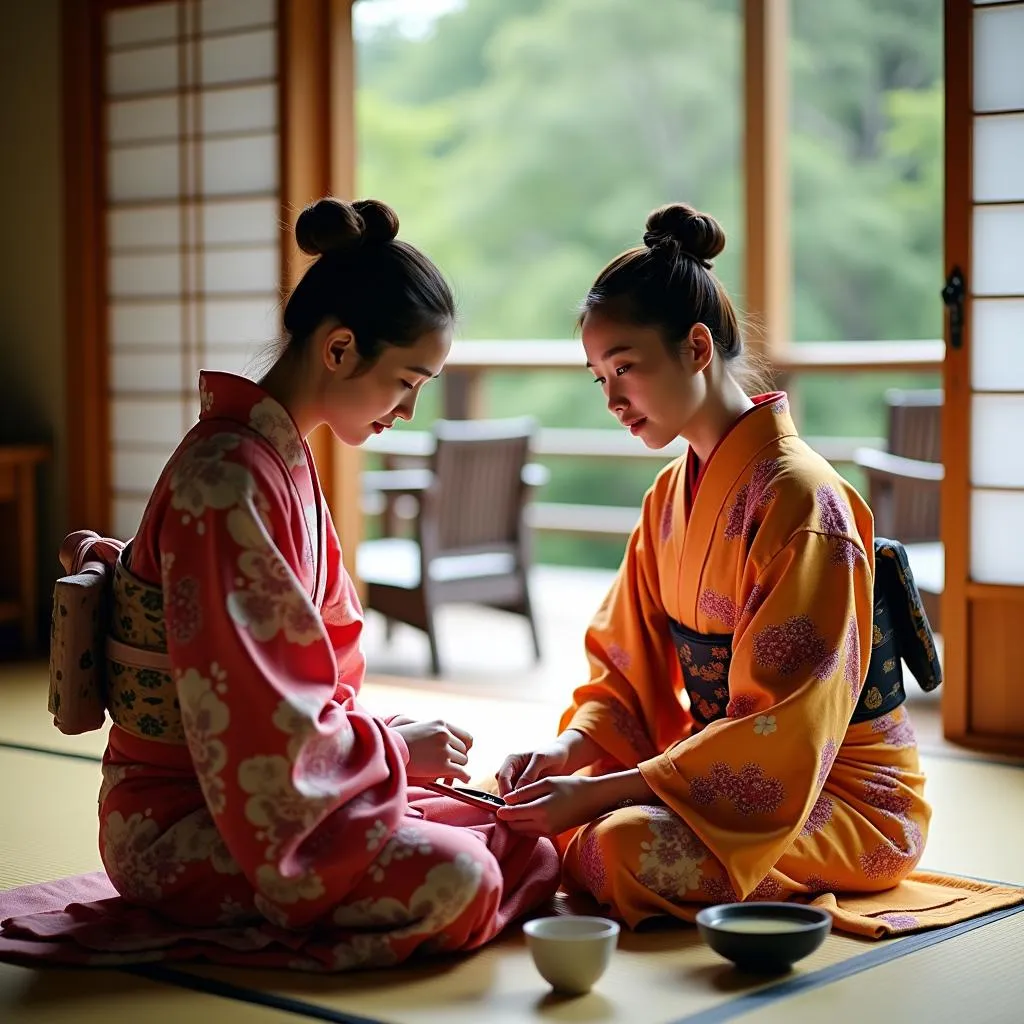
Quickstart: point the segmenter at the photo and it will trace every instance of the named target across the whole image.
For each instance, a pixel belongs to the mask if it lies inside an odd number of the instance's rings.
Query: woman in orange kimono
[[[679,204],[652,212],[642,246],[623,253],[600,274],[585,301],[580,323],[588,363],[613,415],[651,448],[661,448],[680,435],[690,443],[687,455],[665,467],[647,494],[618,576],[586,635],[591,679],[577,690],[552,747],[507,758],[497,778],[508,804],[499,817],[522,833],[560,835],[566,884],[590,893],[631,926],[658,914],[691,919],[700,904],[831,891],[867,893],[892,887],[911,872],[921,856],[929,820],[914,735],[903,707],[860,697],[873,644],[873,526],[871,514],[856,491],[798,437],[783,393],[748,398],[733,372],[742,349],[736,315],[710,264],[725,246],[718,222]]]
[[[444,776],[465,780],[471,736],[454,725],[377,717],[356,703],[365,669],[360,643],[363,618],[305,437],[324,422],[342,443],[356,445],[412,414],[422,386],[440,372],[448,355],[454,311],[449,286],[431,262],[397,235],[397,217],[375,200],[351,204],[324,199],[302,212],[295,231],[300,249],[316,257],[284,307],[288,347],[260,384],[222,372],[201,374],[199,420],[171,457],[149,502],[139,532],[117,566],[109,706],[111,727],[100,800],[100,848],[107,873],[121,895],[186,929],[242,929],[242,948],[254,954],[267,943],[253,928],[267,923],[290,930],[288,965],[327,969],[396,964],[417,951],[469,950],[491,939],[512,918],[550,897],[558,885],[558,853],[550,840],[516,835],[492,815],[415,786]],[[146,653],[166,649],[167,673],[146,669]],[[132,949],[144,949],[147,937],[135,934]]]

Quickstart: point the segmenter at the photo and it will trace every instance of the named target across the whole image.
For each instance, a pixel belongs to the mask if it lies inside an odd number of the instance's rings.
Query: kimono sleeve
[[[327,582],[322,609],[322,616],[325,632],[334,654],[337,667],[337,682],[336,697],[340,702],[355,697],[360,690],[365,672],[366,663],[362,648],[363,611],[356,587],[344,564],[339,539],[330,518],[326,516],[325,525],[327,534],[325,549]]]
[[[306,925],[339,900],[365,870],[380,842],[366,842],[369,832],[392,833],[405,809],[405,749],[400,737],[379,720],[335,700],[338,672],[335,643],[301,582],[306,539],[303,514],[284,470],[256,445],[247,451],[235,448],[207,461],[194,473],[186,463],[175,477],[188,494],[173,491],[159,532],[168,643],[188,745],[205,800],[228,850],[259,895],[276,909],[279,924]]]
[[[639,766],[651,789],[691,827],[727,870],[739,899],[748,896],[806,826],[831,809],[815,806],[853,713],[870,657],[872,621],[872,565],[860,543],[807,530],[796,533],[759,573],[737,628],[729,677],[729,715]]]
[[[672,681],[678,677],[678,667],[671,643],[666,614],[660,592],[658,557],[660,525],[673,494],[668,475],[664,473],[645,496],[639,521],[630,538],[618,575],[587,631],[585,643],[590,669],[590,681],[575,690],[572,705],[563,715],[559,731],[574,729],[586,734],[620,765],[632,768],[667,744],[656,742],[667,735],[673,742],[689,734],[693,721],[674,693]]]

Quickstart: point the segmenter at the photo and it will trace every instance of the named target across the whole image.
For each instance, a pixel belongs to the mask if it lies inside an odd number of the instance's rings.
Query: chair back
[[[467,553],[475,551],[518,550],[522,533],[525,490],[522,477],[537,427],[536,421],[528,417],[496,420],[437,421],[434,426],[436,445],[433,464],[436,486],[434,494],[437,554]]]
[[[892,390],[886,393],[888,412],[888,447],[891,454],[907,458],[937,463],[942,462],[941,439],[943,392],[939,389],[919,390]],[[885,527],[906,544],[940,540],[940,495],[937,489],[918,486],[912,481],[896,481],[893,486],[891,499],[892,521]]]

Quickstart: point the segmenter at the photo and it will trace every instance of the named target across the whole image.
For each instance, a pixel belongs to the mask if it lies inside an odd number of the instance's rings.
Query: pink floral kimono
[[[363,615],[306,445],[286,410],[250,380],[222,373],[203,373],[200,383],[201,417],[167,465],[147,508],[118,592],[143,595],[134,612],[115,611],[115,629],[137,647],[166,647],[174,680],[155,672],[135,672],[132,684],[117,683],[100,797],[100,850],[109,878],[124,898],[187,930],[263,926],[289,932],[290,966],[333,969],[398,964],[416,951],[469,950],[493,938],[510,919],[551,897],[558,885],[558,856],[550,840],[516,836],[490,814],[406,785],[407,748],[399,733],[357,703],[365,662],[359,646]],[[134,936],[133,948],[145,947],[144,936]]]

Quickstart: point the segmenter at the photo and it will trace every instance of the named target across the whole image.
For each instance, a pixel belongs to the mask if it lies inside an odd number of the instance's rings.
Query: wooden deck
[[[405,681],[480,696],[493,695],[560,705],[585,677],[587,666],[583,648],[584,631],[614,578],[610,571],[544,566],[534,569],[532,588],[543,655],[541,662],[534,665],[526,621],[517,616],[474,606],[450,606],[439,610],[437,624],[442,670],[441,680],[429,679],[429,654],[425,635],[409,626],[397,625],[390,645],[384,639],[383,620],[373,612],[368,613],[365,640],[369,673],[399,678]]]

